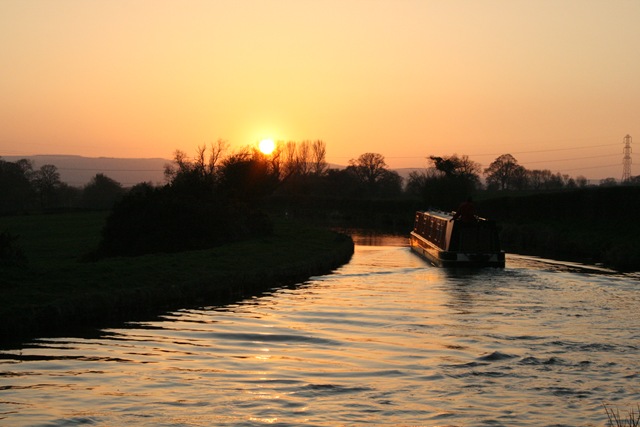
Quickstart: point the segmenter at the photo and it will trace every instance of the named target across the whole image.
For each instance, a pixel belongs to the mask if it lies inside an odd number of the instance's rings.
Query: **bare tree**
[[[296,143],[293,141],[288,141],[283,146],[283,151],[282,149],[283,157],[283,164],[282,169],[286,177],[290,176],[296,173],[298,168],[297,161]]]
[[[52,203],[57,189],[61,187],[60,175],[55,165],[46,164],[32,174],[32,182],[37,194],[39,195],[41,205],[43,208]]]
[[[204,176],[206,172],[206,162],[205,164],[206,150],[207,149],[206,144],[202,146],[198,146],[196,151],[196,155],[192,163],[192,169],[196,171],[199,176]]]
[[[190,162],[185,152],[181,150],[175,150],[174,155],[173,164],[165,164],[164,168],[164,172],[165,180],[168,182],[172,181],[180,172],[189,172],[191,168]]]
[[[208,167],[209,173],[213,173],[222,159],[222,157],[228,149],[229,145],[227,141],[222,139],[218,139],[215,143],[211,143],[210,148],[211,151],[209,156],[208,163]]]
[[[294,175],[301,176],[306,176],[313,172],[316,159],[316,147],[309,141],[305,141],[298,143],[289,140],[286,144],[281,144],[281,150],[279,154],[282,158],[281,163],[281,168],[286,178]]]
[[[272,169],[277,176],[281,178],[282,172],[283,162],[282,158],[285,145],[283,141],[280,140],[275,142],[274,149],[270,155],[270,159],[272,167]]]
[[[326,144],[321,140],[317,140],[312,143],[312,164],[311,169],[313,173],[319,176],[324,174],[328,168],[328,165],[326,161]]]
[[[46,164],[32,174],[32,181],[35,188],[38,193],[44,193],[52,191],[60,185],[60,175],[55,165]]]
[[[311,147],[310,141],[306,140],[298,144],[297,157],[298,173],[304,176],[308,175],[310,171]]]
[[[196,155],[191,160],[184,151],[178,150],[174,151],[174,157],[173,164],[165,164],[164,171],[165,180],[169,182],[173,181],[179,174],[195,174],[202,178],[208,177],[213,179],[224,154],[228,148],[228,142],[219,138],[215,143],[211,143],[209,148],[210,152],[207,156],[207,145],[197,146]]]
[[[456,159],[458,164],[457,171],[458,169],[459,174],[469,177],[474,177],[479,183],[479,176],[481,172],[481,167],[480,163],[471,160],[468,155],[463,155],[459,157],[455,154],[451,157]]]

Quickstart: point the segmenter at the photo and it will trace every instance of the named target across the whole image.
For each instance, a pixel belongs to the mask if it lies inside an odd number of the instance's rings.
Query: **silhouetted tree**
[[[356,198],[361,196],[365,189],[363,184],[357,175],[351,169],[328,169],[322,181],[324,184],[322,188],[322,195],[338,198]]]
[[[616,179],[611,177],[607,177],[609,178],[601,179],[600,182],[600,186],[604,187],[608,187],[615,186],[618,184]]]
[[[351,159],[347,168],[348,172],[355,174],[363,185],[365,190],[368,195],[373,196],[379,195],[380,185],[381,181],[385,178],[389,179],[389,171],[383,155],[378,153],[364,153],[357,158],[359,159]]]
[[[31,177],[32,184],[39,198],[41,209],[50,208],[55,206],[56,202],[57,190],[61,187],[60,175],[55,165],[45,164],[32,174],[32,179]]]
[[[588,179],[585,177],[581,175],[578,175],[575,180],[578,187],[581,188],[587,187],[588,183]]]
[[[181,194],[189,194],[194,197],[208,197],[216,191],[216,187],[220,176],[221,164],[223,160],[223,156],[228,147],[227,141],[222,140],[218,140],[215,144],[211,144],[208,156],[206,146],[198,147],[195,158],[191,159],[182,150],[175,150],[173,164],[165,165],[165,178],[171,187]]]
[[[206,145],[197,147],[195,158],[190,159],[185,152],[177,149],[174,153],[173,164],[169,164],[165,165],[164,173],[166,181],[171,181],[175,179],[178,174],[185,174],[194,173],[200,176],[214,175],[222,159],[224,154],[228,149],[228,142],[219,138],[215,143],[211,143],[208,151]]]
[[[466,156],[459,156],[455,155],[442,157],[436,156],[430,156],[431,166],[422,172],[412,172],[409,177],[407,188],[408,193],[421,198],[427,206],[443,209],[453,209],[463,200],[472,195],[481,186],[479,177],[480,165],[472,161]]]
[[[490,164],[490,166],[484,170],[484,174],[486,175],[487,185],[501,190],[505,190],[515,188],[522,186],[523,180],[526,180],[526,171],[511,154],[505,154],[500,156]]]
[[[100,246],[100,255],[106,256],[119,255],[138,255],[146,253],[169,252],[207,248],[233,240],[234,233],[238,233],[227,206],[221,203],[216,203],[212,197],[198,198],[179,193],[176,188],[168,185],[157,189],[150,186],[142,186],[124,196],[114,207],[106,222]]]
[[[316,147],[309,141],[303,141],[299,144],[294,141],[289,141],[285,143],[279,144],[282,155],[281,167],[283,174],[282,179],[289,179],[293,176],[301,177],[312,173],[313,169],[316,165],[321,166],[324,157],[317,157],[315,155],[322,156],[321,147],[317,147],[319,153],[316,153]]]
[[[272,232],[272,226],[267,216],[258,209],[257,200],[272,191],[278,181],[272,165],[263,154],[248,148],[226,158],[207,162],[205,150],[201,148],[193,161],[177,151],[173,172],[167,174],[170,182],[160,189],[147,184],[140,184],[133,188],[114,208],[104,229],[100,250],[102,255],[135,255],[153,252],[170,252],[205,248],[255,236],[263,236]]]
[[[322,176],[326,171],[328,167],[326,160],[326,144],[321,140],[317,140],[312,143],[312,152],[311,161],[312,159],[311,169],[312,173],[318,176]]]
[[[446,178],[457,178],[462,182],[466,182],[467,192],[470,193],[481,186],[479,173],[480,174],[481,168],[480,164],[469,159],[467,155],[459,156],[456,153],[455,155],[442,157],[434,156],[429,157],[435,169],[443,173]]]
[[[457,164],[454,160],[450,158],[446,158],[435,156],[430,156],[429,158],[434,165],[435,169],[441,172],[448,177],[455,176],[456,174]]]
[[[375,183],[384,172],[387,166],[383,155],[378,153],[364,153],[357,158],[359,159],[350,159],[349,164],[355,173],[360,177],[362,181],[371,185]]]
[[[84,187],[81,200],[82,207],[93,209],[111,209],[115,203],[123,196],[124,191],[120,183],[100,173],[95,175],[88,184]]]
[[[222,162],[220,173],[219,189],[227,198],[245,201],[254,201],[267,195],[273,193],[279,182],[279,178],[276,171],[272,168],[270,163],[263,154],[256,151],[252,152],[244,152],[238,153],[227,158]]]
[[[561,189],[568,185],[570,181],[573,182],[572,186],[576,187],[575,181],[571,180],[569,176],[558,173],[554,174],[546,168],[545,170],[527,170],[527,176],[528,188],[535,190],[556,190]]]
[[[278,150],[281,154],[281,165],[280,169],[282,174],[282,180],[287,179],[288,177],[298,173],[298,167],[297,144],[293,141],[287,141],[286,143],[282,142],[277,144]]]
[[[275,150],[270,156],[274,171],[280,178],[282,187],[278,190],[280,194],[296,195],[313,193],[321,191],[322,183],[322,178],[325,174],[328,166],[326,160],[326,148],[324,142],[320,140],[312,141],[305,141],[298,143],[291,141],[285,143],[281,141],[277,142]]]
[[[469,195],[469,182],[464,180],[460,177],[450,177],[438,172],[431,168],[424,172],[413,172],[410,176],[407,188],[410,193],[421,198],[426,206],[441,209],[448,210],[453,209],[461,203],[459,202]]]
[[[309,174],[311,169],[311,143],[308,141],[303,141],[297,145],[297,167],[299,175],[305,176]]]
[[[640,175],[636,175],[638,176],[633,176],[624,184],[631,185],[639,185],[640,183]]]
[[[521,190],[525,190],[529,188],[529,183],[528,178],[527,169],[520,165],[518,165],[513,171],[510,179],[508,183],[509,189]]]
[[[425,172],[413,171],[409,175],[409,177],[407,181],[407,185],[405,191],[410,195],[416,197],[422,197],[423,192],[423,188],[428,184],[429,178]]]
[[[0,159],[0,212],[20,212],[28,209],[32,200],[33,192],[30,180],[30,176],[32,172],[32,163],[27,160],[23,159],[17,162],[8,162]]]
[[[403,179],[396,171],[386,170],[382,173],[376,184],[376,195],[381,197],[388,198],[392,198],[397,197],[402,194],[402,189]]]

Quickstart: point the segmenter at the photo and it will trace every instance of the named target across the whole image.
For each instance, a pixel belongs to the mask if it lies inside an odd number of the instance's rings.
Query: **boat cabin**
[[[495,222],[482,218],[476,217],[474,221],[453,220],[453,214],[437,211],[418,211],[416,215],[413,230],[410,235],[410,243],[413,250],[437,266],[485,266],[504,267],[505,261],[505,255],[500,246],[498,231]]]

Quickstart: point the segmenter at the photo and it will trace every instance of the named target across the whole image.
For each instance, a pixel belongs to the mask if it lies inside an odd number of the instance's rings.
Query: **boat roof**
[[[438,210],[428,210],[426,211],[422,211],[422,213],[432,216],[447,220],[451,219],[453,217],[452,213]]]

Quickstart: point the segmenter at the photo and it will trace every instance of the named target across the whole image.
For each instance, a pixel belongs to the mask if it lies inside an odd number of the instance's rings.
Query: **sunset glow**
[[[224,138],[234,150],[253,144],[277,128],[278,138],[287,141],[320,140],[326,142],[328,162],[344,165],[364,152],[382,153],[390,168],[425,167],[428,155],[465,154],[486,167],[498,156],[510,152],[523,166],[591,177],[621,176],[622,140],[627,134],[640,139],[640,58],[638,51],[640,2],[587,0],[562,2],[430,0],[314,1],[275,0],[156,2],[4,0],[0,4],[0,95],[0,156],[43,154],[73,154],[95,157],[121,157],[170,158],[176,149],[191,153],[205,142]]]

